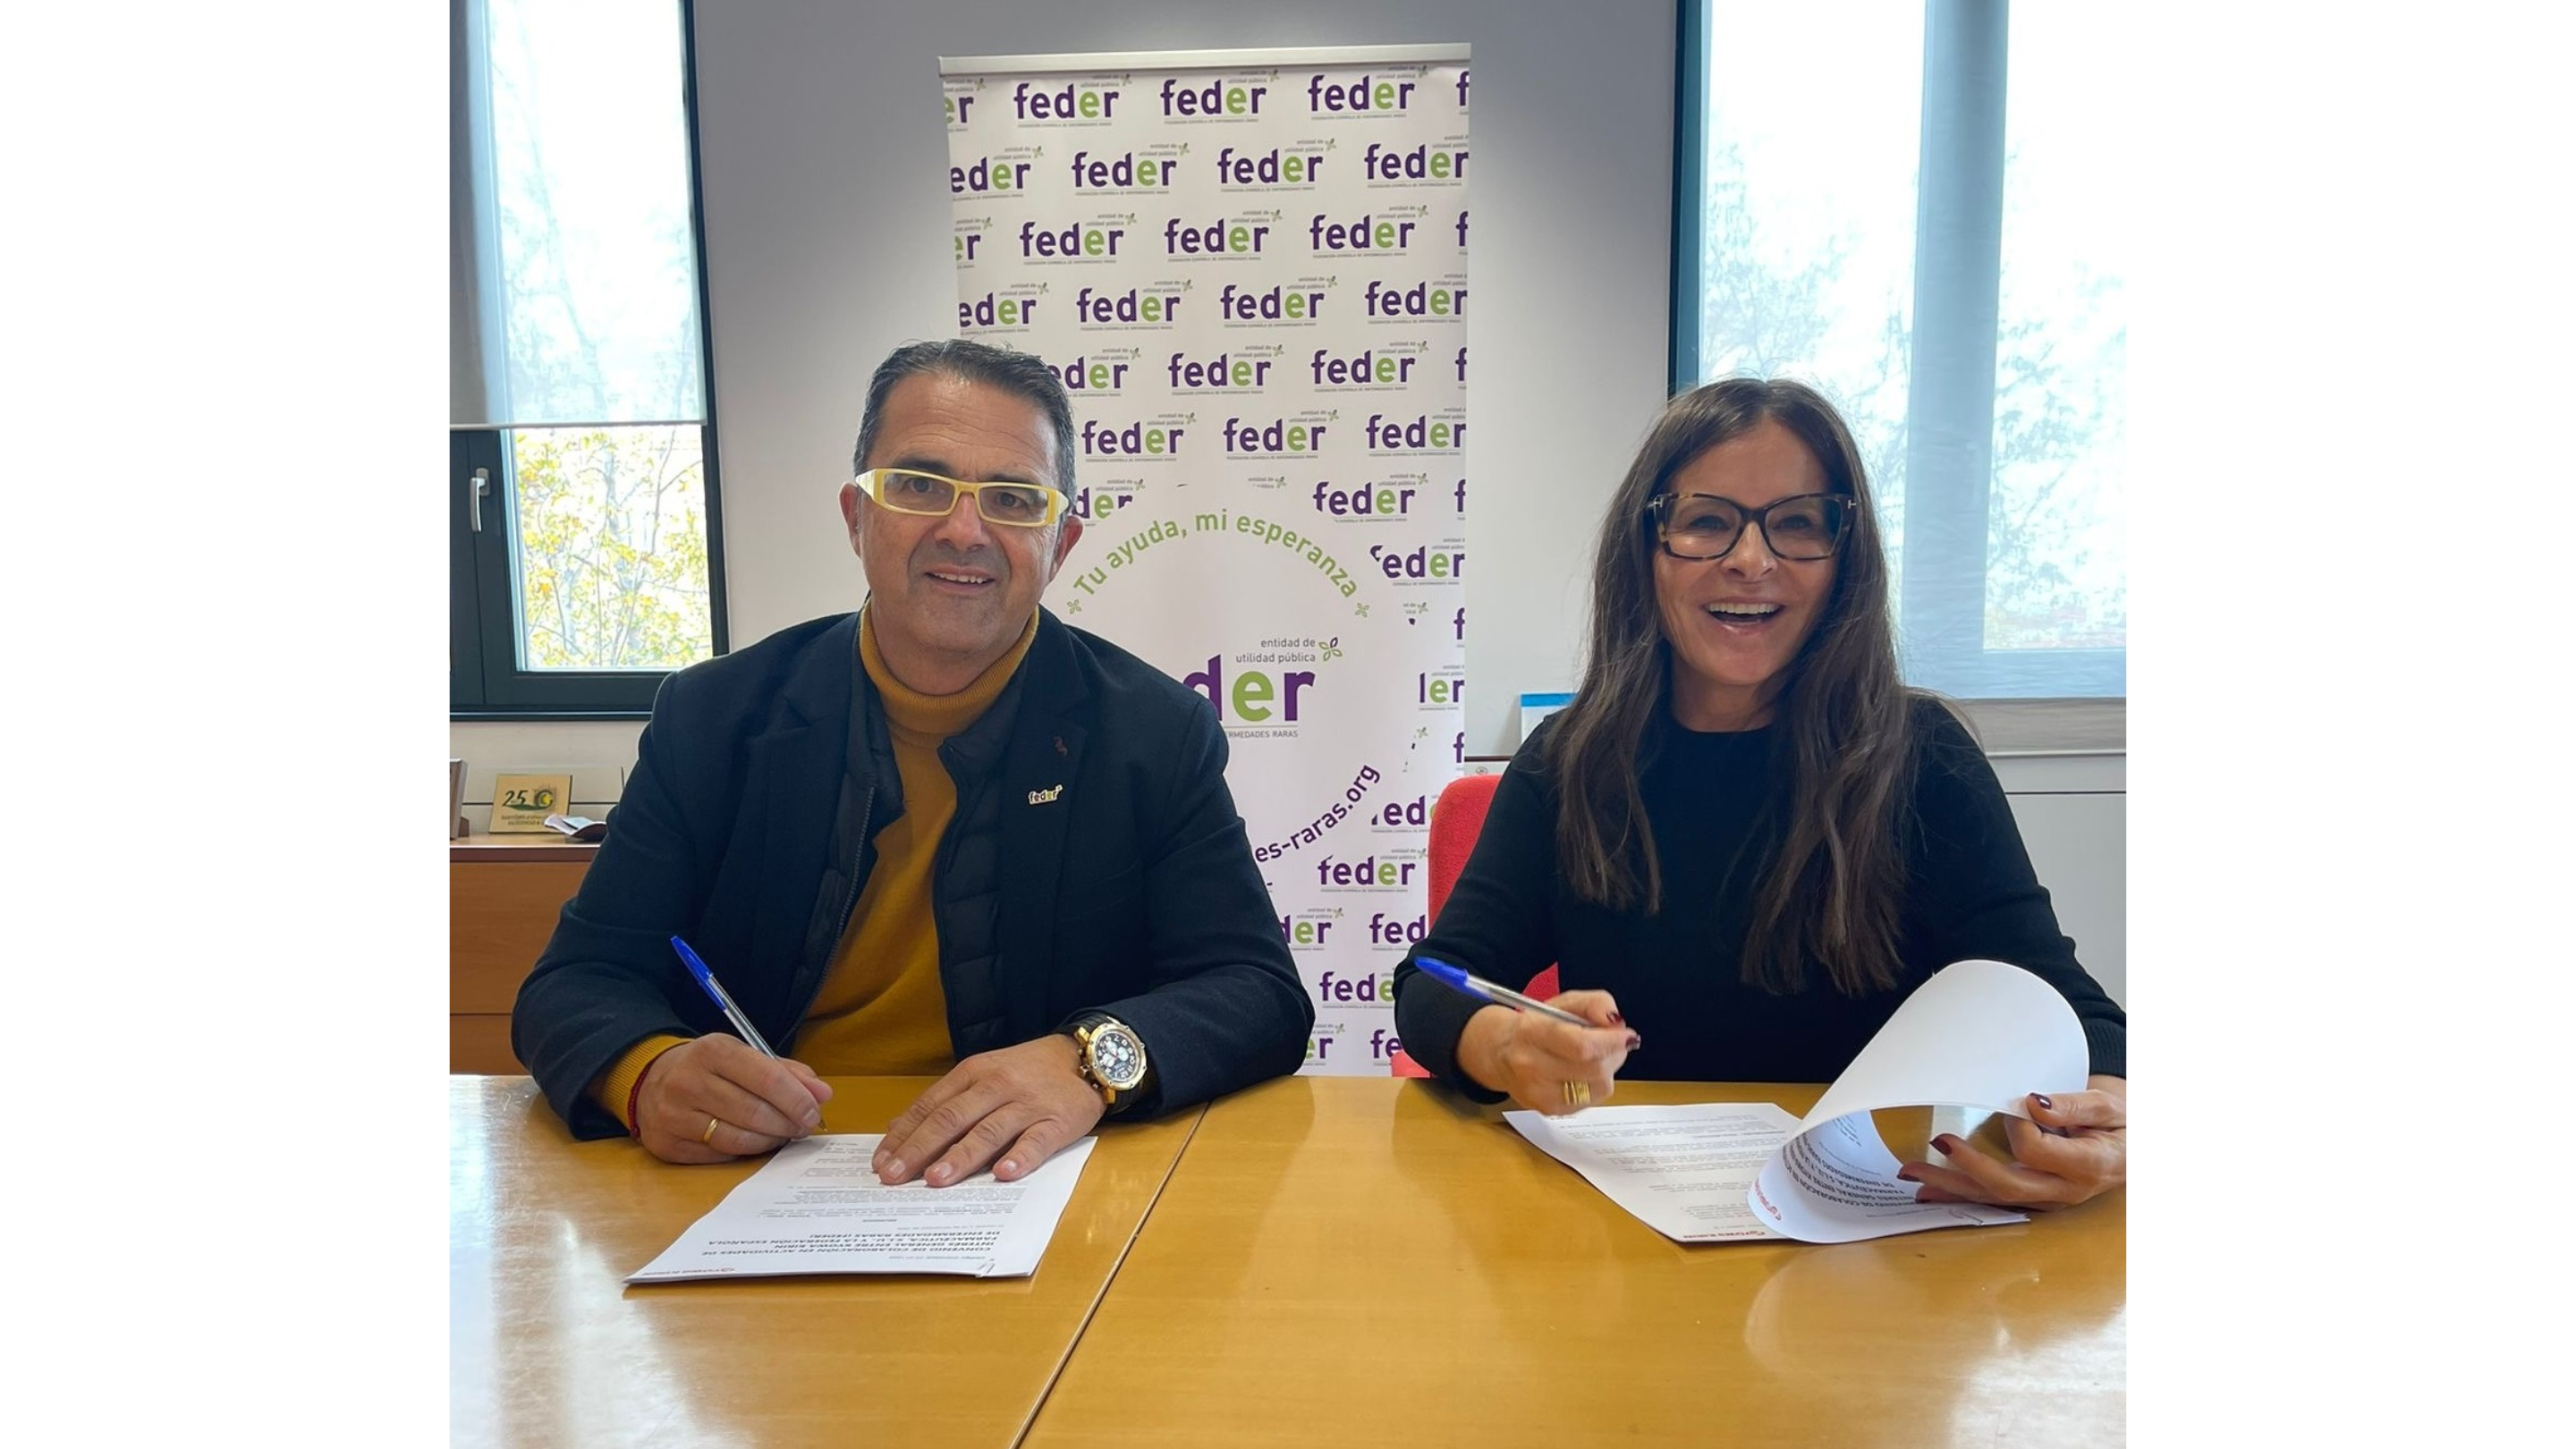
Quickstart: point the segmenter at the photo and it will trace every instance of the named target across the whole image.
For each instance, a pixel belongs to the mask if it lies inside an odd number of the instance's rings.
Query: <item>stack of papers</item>
[[[1934,975],[1904,1003],[1802,1120],[1767,1102],[1600,1108],[1562,1117],[1513,1110],[1504,1118],[1527,1139],[1582,1175],[1621,1207],[1675,1242],[1721,1242],[1786,1238],[1814,1242],[1846,1242],[1938,1228],[2027,1221],[2020,1212],[1971,1204],[1921,1204],[1870,1121],[1873,1110],[1927,1105],[2025,1116],[2025,1095],[2085,1089],[2090,1053],[2074,1013],[2054,987],[2016,966],[1981,960],[1957,963]]]

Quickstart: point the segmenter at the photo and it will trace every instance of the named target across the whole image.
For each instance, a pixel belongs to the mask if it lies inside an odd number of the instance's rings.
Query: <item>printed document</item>
[[[1782,1238],[1816,1242],[1847,1242],[1930,1229],[2026,1221],[2025,1214],[1976,1204],[1921,1204],[1870,1120],[1872,1111],[1925,1105],[2024,1116],[2026,1093],[2083,1090],[2088,1078],[2089,1050],[2074,1012],[2054,988],[2023,969],[1993,961],[1966,961],[1943,969],[1915,991],[1801,1120],[1770,1103],[1600,1107],[1561,1117],[1514,1110],[1504,1117],[1526,1139],[1574,1169],[1623,1208],[1676,1242],[1716,1242]]]
[[[869,1163],[883,1134],[819,1135],[788,1144],[627,1283],[658,1283],[710,1278],[811,1274],[919,1273],[1021,1278],[1034,1273],[1097,1138],[1083,1137],[1016,1182],[1001,1184],[987,1170],[947,1188],[931,1188],[918,1179],[893,1187],[880,1184]]]

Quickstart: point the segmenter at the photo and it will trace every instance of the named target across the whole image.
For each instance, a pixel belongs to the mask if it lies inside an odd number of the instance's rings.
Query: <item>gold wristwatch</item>
[[[1075,1018],[1071,1028],[1078,1047],[1077,1066],[1086,1082],[1099,1092],[1106,1107],[1115,1110],[1123,1097],[1132,1099],[1148,1077],[1149,1065],[1144,1045],[1131,1028],[1104,1013],[1094,1012]]]

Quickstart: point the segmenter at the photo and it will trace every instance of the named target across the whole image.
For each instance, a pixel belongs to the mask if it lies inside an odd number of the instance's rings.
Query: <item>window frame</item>
[[[1974,451],[1986,463],[1987,475],[1939,477],[1929,468],[1930,488],[1915,490],[1921,450],[1909,456],[1904,584],[1896,605],[1901,659],[1934,677],[1946,693],[1967,699],[2069,699],[2125,703],[2127,649],[2001,650],[1983,645],[1988,494],[1992,471],[1993,395],[1989,386],[1983,400],[1985,448]],[[1704,240],[1707,128],[1705,111],[1710,0],[1678,0],[1675,79],[1673,243],[1669,289],[1669,397],[1699,385],[1702,364],[1699,260]],[[1992,62],[1994,153],[1965,163],[1989,162],[1998,179],[2004,159],[2001,115],[2009,61],[2007,45],[1978,58]],[[1995,228],[2000,229],[2002,194],[1999,178],[1994,187]],[[1924,239],[1915,239],[1919,300]],[[1972,0],[1926,0],[1927,11]],[[2009,17],[2009,0],[1994,0],[1999,16]],[[1934,28],[1927,15],[1926,48],[1932,48]],[[1987,284],[2000,285],[2000,257]],[[1964,414],[1954,410],[1948,420],[1955,431]],[[2041,688],[2015,687],[2039,675]],[[1915,328],[1922,329],[1924,308],[1916,306]],[[1971,26],[1967,44],[1980,43]],[[1946,33],[1957,44],[1958,28]]]
[[[668,670],[533,670],[518,668],[515,630],[516,516],[502,427],[450,427],[451,720],[646,719]],[[682,106],[689,193],[688,209],[699,318],[700,365],[706,403],[699,428],[704,492],[711,657],[729,653],[712,318],[701,166],[693,0],[676,0],[681,31]],[[481,499],[481,529],[474,528],[475,471],[483,468],[490,486]]]

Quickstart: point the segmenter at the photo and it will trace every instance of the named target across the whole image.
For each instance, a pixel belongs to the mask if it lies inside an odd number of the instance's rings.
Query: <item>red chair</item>
[[[1435,921],[1473,849],[1501,776],[1497,774],[1464,775],[1446,785],[1434,804],[1428,828],[1428,921]],[[1541,1000],[1554,997],[1559,991],[1558,968],[1552,964],[1534,976],[1524,988],[1524,993]],[[1400,1048],[1391,1057],[1391,1074],[1400,1077],[1427,1077],[1431,1075]]]

